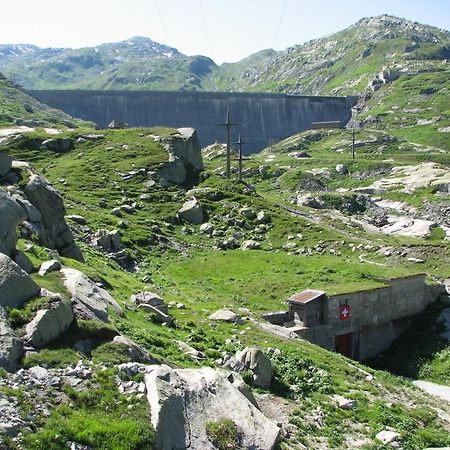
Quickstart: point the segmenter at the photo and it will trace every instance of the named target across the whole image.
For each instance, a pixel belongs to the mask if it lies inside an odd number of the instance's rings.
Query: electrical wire
[[[287,0],[284,0],[278,24],[275,35],[273,44],[273,48],[275,49],[279,34],[281,26],[283,19],[286,6],[287,2]]]
[[[172,47],[172,45],[170,37],[166,27],[162,16],[161,11],[159,7],[158,2],[157,0],[154,0],[154,3],[163,29],[165,33],[167,38],[167,42],[170,47]]]
[[[212,50],[211,42],[209,36],[207,24],[204,11],[203,1],[201,0],[199,0],[201,13],[204,28],[204,32],[205,38],[207,42],[209,53],[209,55],[208,56],[212,58],[213,53]]]

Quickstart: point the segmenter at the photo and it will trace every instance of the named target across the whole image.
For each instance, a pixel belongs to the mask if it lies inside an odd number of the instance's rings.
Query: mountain
[[[236,63],[217,65],[209,58],[202,56],[187,56],[170,47],[155,42],[147,38],[137,37],[121,42],[104,44],[92,48],[72,49],[42,49],[32,45],[0,45],[0,71],[11,76],[16,82],[29,89],[85,89],[180,90],[266,91],[308,95],[353,94],[363,91],[372,77],[385,66],[406,69],[416,60],[441,60],[450,57],[450,31],[387,15],[377,17],[365,18],[345,30],[289,48],[282,52],[263,50]]]
[[[385,66],[403,68],[417,59],[442,60],[450,56],[450,32],[396,17],[384,15],[363,19],[343,31],[290,48],[278,55],[272,55],[262,64],[248,65],[244,71],[236,63],[234,73],[228,68],[229,75],[226,83],[220,83],[224,90],[281,92],[293,94],[315,95],[334,94],[354,94],[365,89],[369,80]],[[221,77],[219,69],[216,79]]]
[[[0,70],[9,75],[15,82],[28,89],[161,89],[170,90],[199,88],[202,80],[215,65],[211,59],[203,56],[186,57],[175,49],[142,37],[135,37],[128,40],[115,43],[109,43],[90,48],[72,49],[43,49],[30,45],[0,45]]]

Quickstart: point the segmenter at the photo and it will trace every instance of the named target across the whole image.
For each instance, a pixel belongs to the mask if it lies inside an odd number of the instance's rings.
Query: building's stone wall
[[[119,91],[91,91],[43,90],[41,91],[27,91],[28,94],[52,107],[60,109],[75,117],[95,122],[99,127],[104,128],[114,119],[135,126],[191,127],[196,129],[202,146],[225,141],[225,129],[215,125],[225,121],[227,108],[229,107],[232,121],[242,126],[232,128],[232,140],[237,141],[238,132],[248,144],[243,150],[248,153],[256,152],[281,139],[302,131],[312,128],[313,122],[324,122],[337,121],[345,124],[351,119],[351,106],[355,103],[356,97],[330,97],[296,96],[280,94],[254,93],[198,92]]]
[[[444,290],[443,285],[427,286],[425,282],[425,275],[415,276],[391,280],[389,286],[376,289],[346,294],[331,296],[326,299],[324,305],[324,319],[323,323],[295,330],[298,335],[327,349],[335,351],[335,339],[337,335],[353,333],[353,351],[352,355],[355,359],[362,360],[373,357],[387,349],[396,338],[410,326],[412,319],[425,310],[428,305],[436,300]],[[350,319],[340,320],[340,307],[343,303],[349,305],[351,309]],[[318,302],[314,307],[314,312],[317,308]]]

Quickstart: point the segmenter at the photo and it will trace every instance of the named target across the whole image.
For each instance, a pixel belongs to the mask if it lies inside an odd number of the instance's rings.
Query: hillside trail
[[[432,395],[436,396],[449,403],[450,403],[450,386],[446,386],[430,382],[420,380],[416,380],[412,383],[422,390]]]

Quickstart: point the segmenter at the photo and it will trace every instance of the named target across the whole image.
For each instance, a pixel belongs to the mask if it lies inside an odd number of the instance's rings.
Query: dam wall
[[[236,141],[240,132],[243,140],[251,144],[244,147],[245,153],[254,153],[279,140],[301,131],[311,129],[313,122],[321,122],[338,121],[345,125],[351,117],[351,107],[355,99],[343,97],[294,96],[281,94],[167,91],[92,91],[67,90],[33,90],[26,93],[52,107],[60,109],[74,117],[95,122],[101,128],[105,128],[114,119],[128,124],[133,127],[145,126],[192,127],[197,129],[201,145],[205,146],[217,142],[225,142],[225,129],[215,125],[225,121],[227,108],[229,108],[232,122],[242,124],[232,128],[232,141]]]

